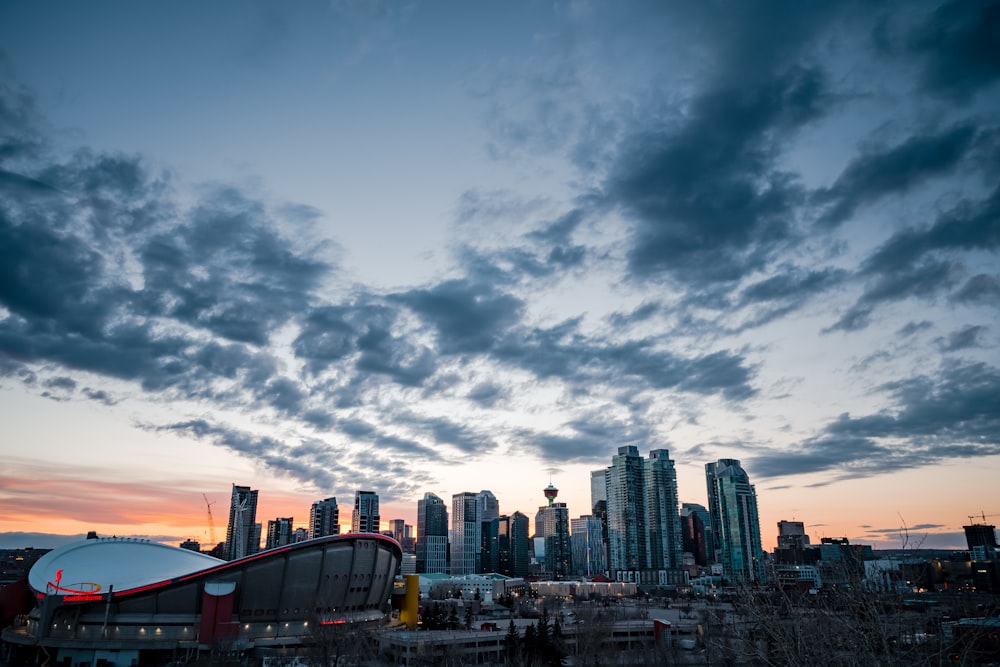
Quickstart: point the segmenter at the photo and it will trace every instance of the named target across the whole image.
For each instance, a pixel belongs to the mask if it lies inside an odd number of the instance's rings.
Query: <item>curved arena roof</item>
[[[341,624],[375,621],[385,616],[402,553],[398,542],[384,535],[361,533],[324,537],[262,551],[235,561],[223,561],[191,551],[140,540],[115,538],[84,541],[57,549],[40,559],[29,573],[29,583],[36,593],[36,604],[22,625],[3,629],[4,641],[61,650],[87,649],[145,651],[204,650],[223,640],[253,650],[316,643],[318,629]]]
[[[126,538],[99,538],[69,544],[51,551],[38,560],[29,573],[29,585],[38,593],[53,595],[75,595],[107,592],[112,590],[120,593],[220,565],[227,562],[205,554],[149,541]]]

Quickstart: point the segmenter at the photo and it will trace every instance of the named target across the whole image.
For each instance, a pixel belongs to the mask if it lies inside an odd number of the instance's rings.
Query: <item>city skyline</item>
[[[778,520],[803,521],[809,533],[887,548],[910,543],[961,549],[967,516],[1000,514],[994,489],[1000,466],[1000,66],[995,59],[998,12],[989,2],[762,3],[420,2],[307,1],[288,6],[222,1],[208,5],[0,3],[0,546],[34,546],[89,531],[170,541],[208,540],[206,496],[220,533],[233,483],[261,490],[258,520],[292,516],[304,528],[312,502],[336,495],[344,525],[356,490],[378,492],[380,516],[414,521],[419,498],[491,489],[502,513],[534,515],[551,480],[573,519],[590,513],[590,475],[622,447],[670,451],[680,503],[706,504],[704,465],[738,459],[756,488],[762,542],[773,547]]]

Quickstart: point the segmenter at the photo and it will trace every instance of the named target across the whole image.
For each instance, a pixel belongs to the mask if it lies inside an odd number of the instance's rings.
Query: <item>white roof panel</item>
[[[29,584],[36,592],[54,595],[74,595],[84,593],[106,593],[113,587],[115,593],[160,582],[220,565],[225,561],[197,552],[148,541],[126,538],[100,538],[73,543],[51,551],[38,560],[29,572]]]

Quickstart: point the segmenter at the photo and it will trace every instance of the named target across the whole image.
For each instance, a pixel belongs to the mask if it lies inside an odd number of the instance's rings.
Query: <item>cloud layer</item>
[[[509,58],[465,78],[466,94],[484,102],[482,160],[506,169],[555,161],[564,197],[478,185],[456,192],[449,254],[427,283],[384,288],[354,282],[323,211],[233,182],[190,184],[156,163],[154,156],[116,152],[58,136],[29,88],[0,83],[0,372],[8,384],[57,400],[89,400],[113,411],[134,400],[168,406],[177,419],[149,419],[140,427],[220,446],[316,490],[374,485],[389,499],[411,499],[435,480],[438,467],[518,452],[550,468],[569,463],[603,464],[619,444],[670,445],[677,454],[734,455],[712,443],[740,442],[755,477],[811,475],[820,483],[1000,453],[1000,372],[996,366],[1000,231],[997,4],[953,1],[936,6],[883,5],[877,16],[862,5],[754,7],[580,7],[555,14],[540,58]],[[846,403],[870,407],[756,427],[756,414],[794,412],[795,396],[779,387],[825,374]],[[780,342],[811,346],[815,368],[795,364]],[[371,50],[407,26],[407,17],[391,15]],[[833,370],[819,362],[832,355],[866,361]]]

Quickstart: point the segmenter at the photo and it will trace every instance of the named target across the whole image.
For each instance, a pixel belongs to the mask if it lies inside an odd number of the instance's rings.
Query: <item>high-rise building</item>
[[[501,523],[505,531],[507,527],[507,517],[499,517],[481,522],[481,543],[479,573],[500,573],[501,529]],[[506,538],[507,548],[509,553],[509,539],[505,532],[502,537]]]
[[[781,520],[777,522],[778,531],[777,544],[779,549],[803,549],[810,544],[810,538],[804,531],[804,522]]]
[[[478,494],[470,492],[464,492],[453,495],[452,499],[451,568],[451,575],[456,576],[478,573],[481,566],[481,525],[478,512]]]
[[[397,542],[402,543],[406,526],[404,519],[393,519],[389,521],[389,529],[393,537]]]
[[[500,517],[499,506],[499,502],[495,495],[490,490],[483,490],[479,492],[477,499],[478,509],[478,514],[480,521],[488,521]]]
[[[309,533],[309,538],[315,538],[340,534],[339,517],[339,510],[336,497],[331,497],[312,504],[310,512]]]
[[[400,544],[401,548],[404,553],[414,553],[415,549],[415,545],[412,535],[412,526],[408,525],[403,519],[394,519],[389,521],[389,532],[393,538]]]
[[[511,529],[511,517],[506,515],[501,516],[488,522],[483,522],[483,572],[494,572],[508,576],[512,576]]]
[[[259,551],[260,541],[260,524],[256,524],[256,515],[258,491],[246,486],[240,486],[233,484],[225,548],[225,560],[235,560],[250,555]]]
[[[603,469],[591,472],[591,509],[601,501],[607,501],[607,479],[608,469]]]
[[[705,465],[709,505],[715,542],[716,562],[722,563],[724,576],[732,582],[747,584],[764,582],[765,574],[755,489],[737,459],[721,459]]]
[[[609,567],[612,571],[625,571],[634,572],[645,568],[647,563],[646,542],[646,507],[644,495],[644,462],[635,446],[624,446],[619,448],[607,472],[608,534],[610,558]]]
[[[707,539],[708,529],[705,524],[710,525],[711,521],[708,510],[701,505],[692,503],[683,503],[681,507],[682,548],[683,552],[690,553],[698,566],[706,566],[710,563]]]
[[[536,526],[535,539],[542,538],[544,542],[544,571],[553,577],[559,578],[571,575],[573,570],[572,549],[570,538],[569,515],[567,504],[560,502],[553,502],[551,498],[548,505],[539,507],[536,517]]]
[[[984,522],[963,526],[972,561],[988,561],[1000,559],[1000,554],[998,550],[995,527]]]
[[[446,505],[442,499],[434,494],[427,492],[417,505],[416,573],[445,573],[448,569],[448,513]]]
[[[645,465],[645,486],[647,535],[648,539],[648,568],[653,569],[680,569],[682,564],[681,533],[676,475],[674,463],[669,457],[669,451],[665,449],[651,450]]]
[[[266,548],[269,549],[293,543],[293,517],[279,518],[268,521],[266,540]]]
[[[378,495],[373,491],[367,491],[358,490],[355,495],[354,508],[352,514],[352,533],[380,533],[379,501]]]
[[[602,523],[599,517],[591,515],[585,515],[571,521],[571,535],[573,570],[575,574],[590,577],[603,573],[605,569],[604,557],[605,553],[602,540]]]
[[[509,523],[510,535],[511,571],[509,576],[516,577],[524,577],[529,574],[530,558],[529,518],[518,510],[511,514]]]
[[[641,457],[636,446],[622,446],[612,458],[612,465],[605,471],[608,556],[608,568],[614,578],[647,583],[678,583],[683,580],[680,518],[678,514],[676,472],[667,449],[651,450],[648,460]],[[591,481],[600,477],[594,472]]]
[[[607,508],[608,468],[591,472],[591,514],[600,520],[601,524],[600,544],[591,544],[592,553],[598,548],[604,551],[601,559],[605,570],[610,561],[609,548],[609,533]]]

